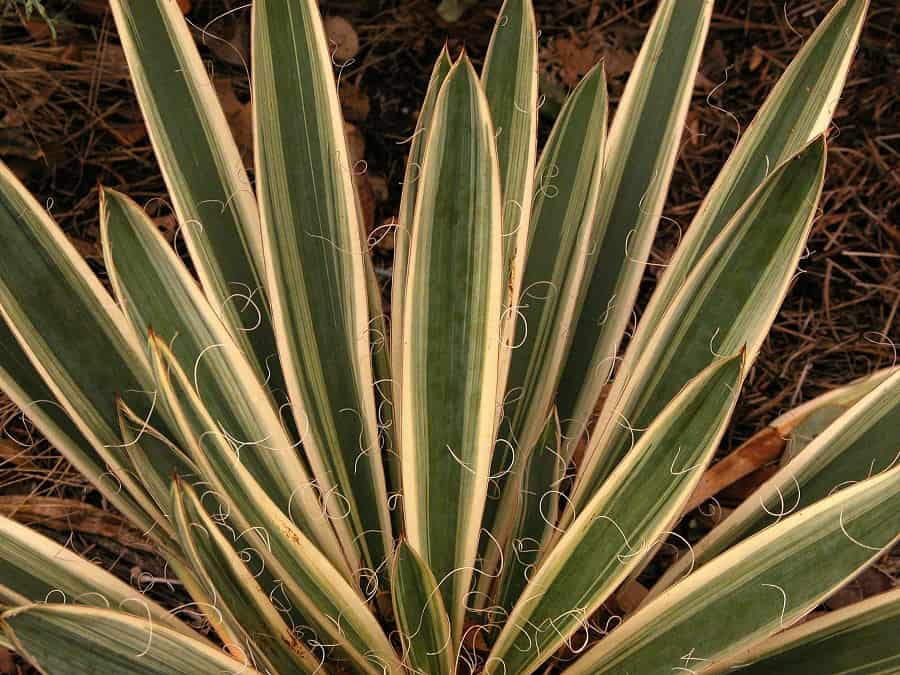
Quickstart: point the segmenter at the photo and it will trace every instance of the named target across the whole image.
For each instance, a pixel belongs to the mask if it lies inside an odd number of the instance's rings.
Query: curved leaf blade
[[[249,569],[236,553],[234,543],[227,540],[217,524],[210,518],[195,492],[178,480],[172,487],[174,515],[180,541],[194,568],[202,577],[215,599],[215,607],[233,634],[241,638],[237,653],[252,653],[265,667],[266,671],[280,673],[311,673],[322,672],[322,664],[293,633]]]
[[[823,181],[826,155],[824,138],[820,138],[775,170],[741,209],[704,257],[699,261],[662,318],[649,324],[643,319],[637,333],[653,337],[629,346],[587,448],[572,497],[572,508],[576,511],[596,492],[647,425],[684,383],[716,358],[716,354],[729,354],[746,345],[749,364],[753,361],[793,277],[811,225]]]
[[[187,443],[187,451],[236,525],[262,557],[269,575],[280,580],[287,597],[320,633],[319,640],[322,644],[338,644],[360,671],[376,675],[385,667],[400,667],[394,651],[362,596],[327,558],[268,496],[242,464],[238,455],[205,407],[194,389],[190,380],[165,342],[151,334],[151,358],[160,396],[172,413],[181,434]]]
[[[785,162],[826,131],[839,98],[858,39],[869,0],[840,0],[794,58],[743,135],[718,176],[664,272],[629,344],[629,352],[640,353],[648,350],[657,339],[654,327],[662,321],[682,288],[717,240],[756,192],[771,176],[773,169]],[[590,412],[585,409],[597,401],[589,402],[582,398],[580,410],[572,424],[579,423]],[[572,428],[570,435],[581,435],[584,429]],[[637,427],[641,425],[630,418],[626,421]],[[620,373],[628,373],[623,362]]]
[[[607,142],[604,172],[594,226],[596,239],[587,260],[587,285],[583,302],[579,309],[557,401],[567,441],[567,458],[581,435],[610,375],[622,336],[629,321],[650,249],[662,211],[680,145],[683,128],[713,8],[712,0],[666,0],[660,3],[618,105]]]
[[[216,675],[229,674],[260,675],[255,670],[199,639],[185,635],[146,618],[139,618],[114,610],[62,605],[31,605],[2,612],[0,623],[17,651],[42,671],[63,675],[81,675],[94,672],[137,673],[144,675],[170,675],[174,673],[195,673],[199,675]]]
[[[508,487],[525,468],[545,427],[562,370],[574,319],[585,287],[586,263],[589,251],[595,243],[594,217],[601,183],[608,102],[602,64],[586,75],[570,96],[557,119],[538,164],[531,222],[526,226],[526,248],[523,254],[522,292],[514,306],[518,329],[513,341],[498,437],[492,464],[492,483],[483,525],[494,541],[483,541],[487,557],[481,581],[490,582],[498,561],[498,552],[511,544],[506,537],[513,521],[520,519],[518,509],[524,506],[517,489]]]
[[[286,514],[291,506],[302,529],[340,569],[348,567],[315,491],[298,487],[312,485],[311,478],[301,463],[298,450],[283,427],[273,402],[257,371],[210,306],[184,266],[140,207],[120,193],[104,189],[101,204],[101,233],[104,257],[117,298],[131,322],[134,340],[142,339],[149,326],[157,336],[172,345],[172,350],[184,370],[192,373],[194,389],[202,393],[204,404],[223,432],[240,450],[241,461],[271,498]],[[163,477],[168,486],[172,474]]]
[[[404,648],[404,656],[414,672],[436,675],[454,675],[456,659],[449,620],[437,582],[424,560],[412,549],[406,541],[401,539],[392,562],[391,582],[393,607]]]
[[[900,632],[900,588],[867,599],[798,626],[760,643],[737,655],[727,663],[719,664],[710,671],[710,675],[736,672],[745,675],[790,675],[794,673],[815,672],[821,675],[845,675],[867,673],[890,673],[900,671],[900,655],[895,638]]]
[[[421,555],[438,579],[457,641],[462,629],[465,604],[476,554],[490,468],[496,410],[495,403],[499,354],[502,272],[500,186],[493,128],[487,103],[471,64],[465,56],[449,72],[437,101],[427,144],[413,228],[403,322],[401,444],[406,534],[412,547]]]
[[[312,0],[260,0],[253,5],[253,88],[257,181],[267,282],[271,297],[276,338],[297,425],[311,467],[347,556],[372,571],[379,568],[393,546],[383,464],[379,445],[370,348],[368,298],[363,244],[349,157],[329,53],[317,3]]]
[[[102,608],[111,608],[145,619],[149,616],[155,623],[199,640],[203,639],[185,624],[137,590],[121,581],[108,572],[54,541],[25,526],[0,515],[0,577],[3,583],[21,597],[15,602],[68,603],[90,605]]]
[[[640,561],[645,550],[675,522],[717,446],[739,393],[743,354],[716,362],[694,379],[670,402],[602,488],[581,511],[555,547],[546,555],[515,605],[486,662],[485,673],[532,673],[579,629]]]
[[[108,481],[110,474],[127,489],[123,495],[111,495],[110,500],[141,528],[153,530],[155,507],[146,492],[129,477],[112,449],[121,445],[114,397],[119,392],[135,410],[146,411],[152,406],[146,393],[153,384],[141,347],[129,338],[126,320],[88,266],[48,214],[5,165],[0,162],[0,247],[13,252],[0,268],[0,314],[16,340],[8,373],[14,378],[23,378],[23,385],[9,384],[23,409],[32,409],[54,437],[64,442],[59,447],[68,452],[104,494],[121,490]],[[57,402],[93,450],[94,457],[85,452],[61,416],[53,414],[40,418],[40,408],[30,405],[41,398]],[[33,374],[36,372],[52,394],[50,400],[42,395]],[[20,363],[19,354],[25,354],[32,368]]]
[[[676,667],[712,668],[796,621],[900,539],[896,528],[900,513],[900,466],[835,494],[787,518],[737,545],[647,604],[578,660],[566,673],[570,675],[636,672],[664,672]]]
[[[193,262],[211,306],[261,373],[272,372],[272,386],[281,387],[281,377],[276,361],[271,358],[276,353],[264,283],[262,246],[255,197],[239,152],[207,71],[178,4],[169,0],[113,0],[110,4],[137,96],[154,150]]]

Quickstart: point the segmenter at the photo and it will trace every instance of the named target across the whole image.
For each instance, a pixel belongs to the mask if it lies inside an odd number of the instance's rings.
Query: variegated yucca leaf
[[[629,321],[649,252],[661,214],[681,140],[681,134],[713,8],[713,0],[664,0],[659,6],[620,101],[610,131],[594,227],[595,239],[585,261],[587,282],[582,303],[577,307],[568,355],[556,402],[567,438],[567,457],[581,435],[612,370],[620,341]]]
[[[714,363],[690,382],[665,408],[599,492],[584,507],[553,550],[541,560],[507,619],[486,662],[486,673],[531,673],[562,645],[568,643],[641,559],[641,554],[677,520],[683,504],[692,491],[721,438],[739,392],[743,353]]]
[[[426,563],[405,540],[400,540],[392,564],[391,583],[394,614],[397,622],[402,642],[404,659],[414,672],[432,675],[451,675],[455,672],[456,654],[453,644],[449,619],[437,581]]]
[[[125,318],[91,270],[55,223],[6,166],[0,164],[0,247],[15,252],[0,268],[0,312],[15,340],[4,351],[4,370],[11,374],[13,396],[18,388],[23,410],[35,409],[37,423],[48,427],[48,436],[62,440],[61,449],[71,455],[73,463],[89,477],[119,509],[145,531],[165,536],[162,530],[154,527],[156,510],[151,497],[123,468],[115,449],[122,445],[113,397],[118,392],[145,416],[153,406],[147,393],[152,387],[152,379],[140,345],[130,339]],[[58,405],[77,430],[77,435],[65,419],[39,409]],[[45,397],[35,374],[42,380],[53,396]],[[31,367],[21,362],[20,353],[25,355]],[[89,444],[92,452],[85,449],[81,436]]]
[[[736,655],[728,662],[716,665],[709,671],[710,675],[735,672],[744,675],[789,675],[814,672],[820,675],[849,675],[853,673],[895,673],[900,671],[900,651],[897,647],[896,637],[900,632],[900,588],[875,596],[823,616],[781,633]]]
[[[422,172],[425,148],[438,95],[452,64],[447,50],[443,49],[437,59],[430,78],[427,91],[420,110],[415,131],[411,139],[396,227],[391,300],[393,320],[391,324],[391,349],[393,400],[393,417],[395,425],[399,426],[400,406],[402,402],[401,388],[403,359],[402,354],[402,337],[404,302],[406,291],[407,270],[417,197],[422,180]],[[391,479],[398,492],[402,491],[399,475]],[[397,452],[403,451],[398,447]]]
[[[329,521],[323,513],[318,494],[311,487],[312,481],[282,423],[275,405],[257,371],[207,302],[184,266],[143,211],[132,201],[113,191],[103,191],[101,205],[101,231],[106,265],[117,299],[131,322],[134,341],[143,340],[148,328],[171,347],[182,368],[191,374],[193,384],[221,433],[240,451],[241,461],[269,496],[283,511],[299,521],[301,529],[322,549],[339,569],[346,569],[346,563]]]
[[[734,547],[647,604],[565,671],[567,675],[662,672],[685,667],[698,671],[714,666],[798,620],[850,578],[900,539],[897,524],[900,517],[900,466],[834,494],[780,521]]]
[[[482,72],[482,82],[495,129],[502,193],[502,238],[504,281],[503,342],[497,391],[502,395],[517,324],[516,300],[519,296],[527,253],[537,150],[538,90],[538,36],[531,0],[505,0],[497,16]]]
[[[275,673],[315,673],[321,666],[320,662],[294,634],[242,558],[233,549],[234,542],[229,541],[207,512],[195,491],[179,481],[173,485],[174,518],[182,546],[192,564],[214,597],[214,609],[206,613],[220,615],[228,636],[236,641],[225,644],[231,652],[252,656],[252,661],[260,664],[260,669]],[[219,594],[219,589],[228,591]]]
[[[515,308],[516,324],[503,401],[503,410],[492,465],[492,485],[483,523],[490,536],[483,539],[488,553],[481,582],[490,582],[500,556],[509,556],[509,534],[522,503],[515,489],[506,488],[523,471],[546,424],[569,341],[569,328],[582,292],[587,254],[595,242],[593,224],[602,171],[607,112],[606,80],[600,64],[583,78],[564,106],[549,137],[536,170],[537,178],[530,221],[525,226],[525,269],[521,275],[523,287]]]
[[[381,567],[392,547],[385,478],[378,436],[370,346],[370,323],[364,246],[352,177],[353,170],[346,142],[329,52],[316,1],[310,0],[257,0],[253,5],[253,83],[257,185],[266,267],[266,285],[270,292],[278,349],[296,422],[312,472],[350,563],[372,572]]]
[[[140,617],[109,609],[79,606],[32,604],[4,611],[0,616],[0,624],[16,650],[46,673],[140,673],[144,675],[171,675],[175,673],[189,673],[199,675],[259,675],[258,671],[198,638],[188,636],[165,625],[155,623],[152,618]]]
[[[746,345],[748,362],[754,359],[792,279],[810,228],[823,182],[826,152],[824,137],[820,137],[775,169],[740,209],[700,261],[696,265],[659,320],[649,325],[644,320],[637,332],[654,336],[638,345],[630,344],[585,452],[571,500],[570,509],[577,513],[609,476],[664,405],[684,383],[721,354],[729,354]]]
[[[889,368],[787,412],[715,466],[737,475],[754,442],[772,440],[765,459],[782,467],[758,492],[667,571],[645,566],[687,513],[723,488],[709,464],[725,432],[743,382],[795,273],[822,189],[827,131],[862,26],[867,0],[840,0],[789,65],[722,170],[667,268],[620,363],[619,350],[665,202],[713,8],[712,0],[661,0],[606,136],[607,96],[599,63],[568,96],[538,154],[538,38],[531,0],[506,0],[499,9],[480,78],[465,53],[453,62],[446,47],[437,59],[410,145],[395,234],[390,341],[341,116],[331,51],[315,0],[253,0],[251,32],[255,186],[251,184],[191,32],[177,0],[110,0],[113,16],[190,261],[183,261],[139,204],[101,187],[101,237],[111,296],[47,213],[4,165],[0,169],[0,342],[0,388],[166,561],[162,583],[192,602],[167,609],[53,540],[0,516],[0,642],[47,673],[391,673],[463,674],[732,672],[894,672],[897,592],[791,627],[900,539],[899,370]],[[620,604],[638,575],[653,587],[642,603]],[[207,637],[180,620],[184,614],[206,620]],[[617,603],[629,616],[621,626],[605,618]]]
[[[827,130],[833,115],[862,26],[869,0],[840,0],[806,43],[781,77],[751,124],[743,133],[668,264],[636,331],[629,344],[632,353],[641,353],[656,339],[654,327],[665,315],[679,290],[712,244],[758,187],[776,167]],[[569,396],[573,416],[566,435],[572,445],[584,435],[585,425],[602,387],[602,380],[582,390],[578,402]],[[614,359],[619,336],[614,336],[605,351],[594,352],[592,366],[606,369],[603,359]],[[608,304],[618,299],[611,297],[595,299],[605,306],[592,309],[602,317]],[[624,363],[618,370],[617,380],[630,372]],[[608,255],[623,256],[627,252],[619,248]],[[570,371],[579,383],[583,379],[578,371]],[[679,3],[680,11],[696,1]]]
[[[246,348],[255,368],[269,376],[274,388],[282,387],[264,282],[262,245],[255,196],[243,162],[205,65],[202,61],[178,3],[172,0],[111,0],[110,5],[148,132],[179,223],[179,233],[184,239],[210,304],[241,348]]]
[[[463,55],[448,73],[437,100],[426,145],[411,242],[403,320],[401,428],[400,433],[404,510],[407,540],[433,570],[449,613],[455,641],[459,639],[475,560],[491,465],[491,451],[495,425],[502,285],[501,193],[493,126],[482,87],[468,58]]]
[[[219,503],[218,510],[227,515],[262,560],[269,573],[281,581],[284,593],[290,601],[315,628],[341,648],[361,671],[375,673],[382,672],[375,664],[393,665],[396,661],[394,651],[360,593],[272,500],[243,465],[228,440],[208,411],[169,347],[155,335],[150,335],[151,358],[159,396],[170,411],[181,436],[188,444],[189,455],[210,485],[208,491],[211,499]]]
[[[692,569],[702,566],[750,535],[780,520],[788,514],[816,503],[830,494],[887,469],[900,460],[900,369],[895,369],[893,374],[838,418],[778,472],[761,486],[717,527],[685,556],[669,568],[653,589],[652,594],[660,592]]]
[[[37,603],[73,603],[117,610],[171,629],[198,640],[203,639],[176,617],[132,587],[64,546],[13,520],[0,516],[0,600],[5,605]]]

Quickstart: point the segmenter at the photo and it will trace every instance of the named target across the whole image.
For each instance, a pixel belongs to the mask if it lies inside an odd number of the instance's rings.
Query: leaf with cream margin
[[[252,10],[252,96],[254,103],[256,177],[266,274],[276,338],[294,416],[308,462],[347,557],[371,573],[385,562],[393,546],[384,469],[378,435],[371,348],[369,302],[364,244],[351,165],[329,51],[317,3],[313,0],[256,0]]]
[[[719,443],[739,394],[743,352],[710,365],[673,398],[604,485],[580,511],[557,545],[541,561],[508,617],[485,663],[485,673],[532,673],[564,644],[575,645],[587,638],[577,634],[586,631],[586,622],[642,559],[642,554],[673,525]]]
[[[412,232],[402,333],[400,438],[406,536],[437,577],[457,642],[461,634],[487,490],[496,415],[502,281],[501,193],[493,125],[481,85],[468,58],[463,55],[447,75],[436,103],[425,153]]]

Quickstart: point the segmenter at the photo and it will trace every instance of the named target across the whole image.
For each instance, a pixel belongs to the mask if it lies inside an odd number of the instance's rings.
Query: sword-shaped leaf
[[[794,675],[800,673],[814,673],[818,675],[885,674],[900,672],[900,650],[897,645],[897,637],[900,633],[900,588],[875,596],[807,622],[755,645],[709,671],[709,675],[724,673],[739,673],[743,675]]]
[[[492,122],[483,91],[469,60],[464,55],[447,76],[436,104],[426,148],[413,227],[403,325],[400,438],[406,534],[412,547],[422,556],[439,581],[454,632],[454,642],[460,634],[477,547],[490,470],[496,408],[502,281],[500,183]]]
[[[669,399],[692,377],[716,359],[716,354],[729,354],[746,345],[749,364],[753,361],[789,286],[807,238],[822,185],[826,157],[824,137],[819,138],[776,169],[746,203],[693,270],[660,319],[649,324],[643,319],[639,331],[654,337],[642,342],[639,349],[630,344],[589,443],[570,504],[576,513],[598,489]]]
[[[405,540],[400,540],[392,565],[391,582],[393,607],[404,649],[404,657],[414,672],[426,675],[454,675],[456,661],[456,653],[452,639],[449,619],[437,581],[425,562],[410,546]]]
[[[519,465],[505,488],[515,497],[508,502],[514,515],[509,519],[501,510],[496,521],[507,526],[508,533],[496,529],[493,533],[495,540],[486,550],[490,554],[499,549],[499,542],[505,542],[502,565],[486,563],[485,568],[499,575],[498,579],[485,575],[492,583],[488,605],[499,607],[508,612],[523,592],[537,565],[540,552],[545,546],[558,518],[562,483],[567,465],[561,454],[561,437],[559,420],[555,410],[546,423],[543,433],[523,463]],[[476,600],[481,601],[480,593]]]
[[[188,250],[211,306],[261,373],[271,373],[270,382],[273,387],[281,387],[280,369],[274,355],[276,351],[264,285],[262,245],[254,193],[239,152],[209,76],[178,3],[171,0],[113,0],[110,4],[143,117]]]
[[[395,426],[399,428],[399,412],[402,399],[400,388],[402,380],[402,320],[407,277],[407,269],[415,209],[422,178],[422,168],[426,143],[438,95],[452,64],[446,47],[441,52],[434,66],[412,139],[403,182],[403,187],[395,234],[395,243],[391,282],[392,286],[391,305],[392,314],[391,333],[391,353],[393,401],[393,418]],[[393,470],[399,472],[391,478],[392,486],[400,492],[399,461]],[[396,460],[391,459],[388,466],[392,467]],[[398,446],[394,451],[403,452]]]
[[[4,388],[10,390],[23,410],[30,410],[52,440],[61,442],[59,447],[118,508],[144,530],[153,530],[155,506],[149,496],[124,470],[114,449],[121,445],[115,402],[117,392],[136,410],[144,412],[152,407],[146,391],[152,387],[152,378],[140,344],[132,340],[125,317],[54,221],[4,164],[0,163],[0,248],[12,252],[0,267],[0,312],[16,341],[4,350]],[[62,416],[44,409],[58,403],[77,430],[77,435]],[[53,396],[47,397],[35,374],[43,381]],[[91,445],[92,453],[82,446],[81,436]],[[24,353],[31,367],[20,360]]]
[[[530,222],[524,226],[526,233],[521,295],[515,303],[518,329],[514,337],[506,383],[503,416],[492,464],[492,483],[483,525],[494,539],[486,548],[488,556],[484,570],[493,575],[499,549],[509,549],[508,535],[513,521],[520,519],[518,509],[524,506],[517,489],[508,490],[506,485],[524,470],[546,424],[571,338],[572,323],[585,288],[585,272],[589,251],[596,243],[594,224],[601,178],[607,113],[606,80],[600,64],[583,78],[564,106],[552,130],[536,170],[537,179]],[[540,492],[550,489],[549,482]],[[486,574],[481,581],[491,580]],[[552,472],[546,479],[553,480]]]
[[[741,355],[723,359],[707,368],[674,397],[596,495],[584,507],[554,549],[541,562],[506,621],[486,663],[485,673],[531,673],[577,632],[641,559],[644,552],[673,524],[717,447],[738,396],[741,378],[742,359]]]
[[[568,440],[567,456],[585,427],[612,369],[617,350],[630,318],[649,252],[663,208],[681,139],[694,81],[712,13],[713,0],[664,0],[657,11],[615,113],[607,144],[603,178],[594,225],[596,239],[588,256],[586,272],[589,283],[583,303],[579,308],[557,400],[557,404]]]
[[[253,89],[256,153],[256,172],[268,288],[273,311],[275,333],[294,414],[306,455],[343,545],[350,558],[360,557],[364,566],[374,571],[385,561],[392,544],[385,480],[376,422],[364,248],[349,157],[328,47],[315,0],[260,0],[253,5]]]
[[[515,305],[522,283],[533,200],[537,146],[538,92],[538,59],[537,32],[532,0],[505,0],[497,17],[483,66],[482,81],[495,129],[502,190],[504,297],[503,329],[504,348],[502,352],[499,385],[501,395],[518,321]]]
[[[83,675],[87,673],[140,673],[144,675],[171,675],[175,673],[189,673],[199,675],[260,675],[254,668],[231,657],[198,637],[192,637],[176,631],[147,617],[138,617],[118,611],[91,607],[35,604],[9,610],[0,614],[0,624],[18,653],[45,673],[64,675]]]
[[[15,590],[23,602],[79,604],[114,609],[145,619],[149,617],[156,623],[197,639],[203,639],[176,617],[132,587],[124,583],[102,568],[56,542],[13,520],[0,516],[0,584]]]
[[[300,460],[299,451],[283,427],[274,403],[257,370],[217,316],[184,266],[142,209],[127,197],[111,190],[103,190],[101,205],[101,232],[105,261],[116,296],[130,320],[135,341],[143,339],[149,326],[159,338],[170,344],[182,368],[192,374],[193,384],[219,428],[239,450],[241,461],[272,500],[286,513],[293,506],[293,516],[305,534],[315,541],[334,564],[350,573],[328,519],[323,513],[318,495],[311,487],[312,481]],[[163,478],[169,485],[171,474]]]
[[[652,595],[656,595],[690,571],[705,564],[743,539],[782,519],[787,514],[810,505],[832,493],[886,469],[900,459],[900,368],[842,415],[777,473],[761,486],[684,557],[670,567],[652,590]]]
[[[235,551],[234,542],[226,539],[219,526],[209,515],[195,492],[181,481],[176,481],[172,490],[172,502],[180,541],[193,567],[210,590],[215,608],[234,635],[239,636],[238,653],[252,653],[257,661],[271,673],[314,673],[323,671],[322,664],[294,634],[248,567]]]
[[[176,358],[164,341],[151,334],[151,360],[161,399],[171,412],[181,435],[187,442],[186,450],[233,522],[260,555],[269,575],[282,582],[282,589],[289,600],[319,633],[320,644],[336,644],[360,671],[375,675],[382,672],[382,667],[399,667],[394,651],[362,596],[327,558],[271,499],[242,464],[239,456],[208,411]]]
[[[0,316],[0,388],[17,407],[71,464],[94,485],[97,490],[114,506],[140,527],[152,528],[153,524],[144,510],[120,485],[109,473],[105,460],[94,450],[90,443],[73,423],[24,352],[2,316]]]
[[[900,466],[841,491],[793,515],[747,539],[644,606],[565,671],[567,675],[667,672],[687,668],[698,672],[707,667],[714,668],[802,617],[900,538],[896,525],[900,520]]]
[[[841,92],[863,22],[868,0],[840,0],[793,60],[775,86],[722,169],[669,263],[629,344],[629,351],[640,353],[651,348],[649,343],[657,341],[656,327],[675,300],[677,294],[717,238],[760,185],[769,177],[775,168],[827,130]],[[602,379],[582,393],[567,434],[570,439],[570,453],[575,441],[584,433],[584,425],[602,385]],[[614,357],[614,342],[609,342],[610,351],[594,354],[593,367],[606,367],[600,360]],[[622,363],[616,379],[631,376],[628,368]],[[564,415],[568,405],[576,406],[571,396],[561,402]],[[638,427],[636,420],[619,418],[620,422]],[[603,306],[590,308],[602,316],[607,307]],[[600,302],[607,303],[611,298],[604,298]]]

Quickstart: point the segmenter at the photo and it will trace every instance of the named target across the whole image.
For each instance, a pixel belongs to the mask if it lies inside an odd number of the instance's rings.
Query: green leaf
[[[501,394],[517,324],[515,301],[519,296],[527,253],[534,187],[537,145],[538,93],[538,55],[536,22],[531,0],[505,0],[498,14],[485,59],[482,75],[482,83],[496,132],[496,142],[502,190],[503,236],[503,264],[506,294],[504,301],[504,347],[501,357],[500,384]]]
[[[384,473],[379,444],[370,349],[368,301],[363,243],[349,157],[330,58],[317,4],[312,0],[261,0],[253,4],[253,99],[255,104],[256,172],[268,287],[270,291],[277,341],[295,418],[311,468],[348,558],[360,557],[369,572],[379,568],[393,546]]]
[[[404,649],[404,658],[415,672],[431,675],[452,675],[455,670],[456,657],[449,620],[437,582],[424,560],[415,552],[405,540],[401,539],[394,556],[391,574],[391,583],[393,607]]]
[[[439,579],[457,642],[461,632],[488,483],[496,411],[494,394],[497,386],[502,280],[500,185],[493,126],[482,89],[469,60],[464,55],[448,74],[436,104],[426,148],[411,245],[403,326],[400,438],[406,532],[411,546],[420,554]]]
[[[569,341],[571,324],[583,293],[588,252],[595,243],[594,218],[601,181],[607,112],[606,82],[602,66],[598,65],[581,81],[564,106],[552,130],[538,165],[531,221],[526,227],[525,269],[522,278],[523,289],[514,313],[518,327],[513,343],[504,399],[504,413],[492,464],[492,486],[483,524],[495,541],[485,543],[488,556],[483,581],[491,579],[499,548],[508,549],[509,541],[503,536],[511,530],[511,521],[519,519],[518,508],[524,505],[516,489],[508,490],[507,483],[526,466],[545,427],[562,370]],[[541,495],[549,488],[549,483],[540,490]]]
[[[742,675],[789,675],[814,672],[818,675],[843,675],[867,673],[895,673],[900,671],[900,653],[895,640],[900,631],[900,588],[867,599],[798,626],[753,646],[725,663],[716,665],[710,674],[738,672]]]
[[[595,239],[587,258],[587,288],[578,312],[557,400],[567,441],[565,456],[569,457],[593,412],[604,385],[608,380],[622,336],[629,321],[651,246],[661,215],[680,144],[694,83],[713,8],[713,0],[663,0],[657,10],[615,113],[607,144],[603,178],[594,225]]]
[[[116,296],[130,319],[135,342],[144,337],[148,327],[171,347],[181,367],[192,374],[193,384],[219,428],[239,450],[242,462],[273,501],[297,521],[303,530],[347,576],[351,574],[315,490],[297,488],[312,485],[311,477],[301,463],[298,450],[283,427],[274,404],[257,371],[219,319],[184,266],[140,207],[123,195],[111,190],[101,192],[101,232],[105,261]],[[171,473],[162,477],[168,487]]]
[[[642,554],[676,521],[723,434],[739,392],[743,359],[741,355],[721,360],[707,368],[674,397],[597,494],[583,508],[553,550],[543,558],[505,623],[485,665],[485,673],[532,673],[564,643],[579,645],[586,637],[577,635],[590,617],[642,559]]]
[[[112,450],[121,445],[114,397],[119,392],[132,408],[145,413],[153,406],[146,392],[152,389],[152,379],[140,344],[131,339],[127,321],[87,265],[49,215],[5,165],[0,162],[0,248],[13,252],[0,268],[0,313],[15,338],[4,352],[4,388],[12,391],[21,409],[30,411],[73,462],[136,525],[155,534],[162,532],[153,528],[156,507],[144,490],[131,479]],[[78,431],[77,438],[63,416],[43,411],[57,402]],[[34,374],[44,381],[52,396],[48,398]],[[90,444],[93,454],[83,447],[81,436]],[[39,399],[52,402],[32,406]],[[20,360],[23,353],[31,367]]]
[[[209,515],[195,492],[183,482],[178,481],[173,485],[172,498],[179,539],[192,564],[211,592],[215,608],[232,633],[240,637],[237,653],[252,653],[257,661],[270,673],[314,673],[321,670],[321,663],[294,634],[262,588],[254,575],[235,551],[236,541],[229,541]]]
[[[395,244],[391,283],[392,287],[391,304],[392,315],[391,334],[392,396],[394,424],[399,427],[401,396],[400,387],[402,380],[402,320],[407,281],[407,269],[415,210],[422,177],[422,168],[426,144],[438,95],[452,64],[447,49],[443,48],[434,66],[412,139],[403,182],[403,187],[395,235]],[[399,475],[391,477],[392,484],[400,491],[401,483]],[[399,472],[399,460],[394,470]],[[395,461],[391,459],[390,468]]]
[[[22,412],[79,473],[85,476],[112,505],[140,526],[151,527],[152,523],[143,510],[109,473],[105,460],[97,454],[89,442],[73,423],[31,363],[4,320],[0,315],[0,388]]]
[[[745,204],[695,267],[661,318],[650,323],[643,319],[636,333],[649,337],[629,346],[589,442],[570,504],[576,513],[589,500],[665,404],[692,377],[716,359],[716,354],[729,354],[746,345],[749,364],[753,362],[789,286],[809,232],[823,181],[826,154],[824,138],[820,137],[795,156],[777,168]]]
[[[150,424],[148,420],[138,415],[120,399],[116,402],[122,439],[121,449],[140,481],[156,504],[160,512],[166,519],[170,519],[172,509],[170,484],[174,475],[184,479],[199,474],[196,467],[187,455]]]
[[[13,520],[0,516],[0,577],[2,584],[12,590],[16,597],[15,604],[26,602],[77,604],[113,609],[131,614],[146,620],[149,616],[154,623],[200,640],[201,637],[176,617],[132,587],[124,583],[102,568],[56,542]],[[5,604],[12,601],[12,597],[6,597],[1,600]]]
[[[756,643],[795,622],[900,539],[896,528],[900,513],[900,466],[839,492],[779,522],[737,545],[647,604],[565,671],[567,675],[668,672],[672,669],[716,667]]]
[[[166,343],[151,333],[151,358],[161,400],[172,412],[181,435],[188,443],[187,451],[209,485],[209,495],[221,502],[220,510],[227,514],[246,540],[260,555],[267,571],[273,578],[281,580],[284,595],[312,623],[321,644],[337,644],[360,671],[377,675],[385,667],[399,667],[394,651],[362,596],[324,555],[268,496],[241,462],[239,456],[208,411]]]
[[[110,5],[146,125],[180,225],[179,232],[187,244],[194,265],[210,303],[242,349],[248,353],[259,373],[270,373],[273,389],[282,386],[277,360],[272,358],[276,351],[264,285],[262,244],[255,198],[243,162],[214,89],[178,3],[168,0],[112,0]]]
[[[745,538],[782,519],[785,515],[806,507],[834,492],[888,468],[900,458],[900,369],[896,369],[894,373],[842,415],[783,468],[761,486],[684,557],[670,567],[651,592],[657,594],[693,569],[703,565]]]
[[[199,675],[222,675],[226,673],[246,675],[260,675],[247,664],[234,659],[200,639],[177,632],[146,617],[140,618],[113,610],[61,605],[30,605],[2,612],[0,623],[18,652],[43,672],[64,675],[83,675],[87,673],[140,673],[144,675],[171,675],[175,673],[189,673]]]
[[[505,488],[512,497],[508,502],[514,515],[509,519],[501,512],[496,520],[509,528],[508,533],[494,529],[492,533],[495,541],[487,549],[488,555],[495,555],[501,541],[505,543],[502,554],[502,564],[497,564],[489,557],[484,567],[499,574],[499,579],[492,579],[490,575],[484,576],[494,584],[485,604],[508,611],[521,595],[537,565],[539,553],[544,549],[558,516],[561,488],[567,465],[560,453],[561,445],[560,424],[555,409],[545,424],[542,435],[525,460],[518,466]],[[481,594],[475,600],[482,602]]]
[[[841,0],[834,7],[787,68],[726,162],[666,268],[628,348],[635,353],[645,352],[657,340],[654,328],[665,316],[680,290],[717,239],[758,188],[777,167],[826,131],[838,101],[857,42],[869,0]],[[574,428],[574,424],[582,424],[596,400],[589,400],[600,387],[596,382],[590,394],[583,394],[567,436],[583,434],[583,428]],[[595,353],[594,366],[603,365],[596,360],[616,355],[613,348],[604,355]],[[565,398],[561,402],[563,416],[567,413],[567,404]],[[640,426],[635,420],[627,419],[634,427]],[[607,303],[610,297],[597,301]],[[605,312],[604,303],[598,310]]]

